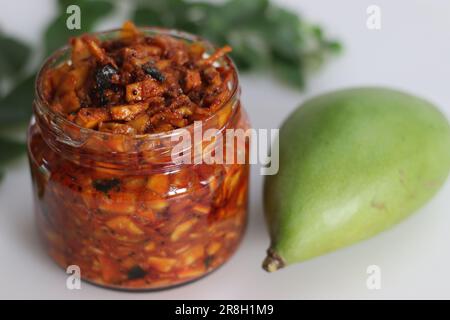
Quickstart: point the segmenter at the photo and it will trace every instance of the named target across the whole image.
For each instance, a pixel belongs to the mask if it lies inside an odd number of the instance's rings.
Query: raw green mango
[[[429,102],[408,94],[384,88],[356,88],[329,93],[310,100],[291,114],[280,130],[280,158],[278,175],[266,177],[264,194],[266,219],[271,237],[271,245],[262,267],[268,271],[274,271],[284,266],[309,259],[368,238],[394,225],[419,208],[437,192],[447,178],[450,168],[450,127],[446,118]]]

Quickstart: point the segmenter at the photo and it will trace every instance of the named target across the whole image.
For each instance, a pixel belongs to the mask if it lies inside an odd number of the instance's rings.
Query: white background
[[[248,231],[238,252],[226,265],[206,278],[184,287],[152,293],[126,293],[103,289],[83,283],[81,290],[68,291],[65,287],[66,275],[48,259],[38,241],[33,222],[30,179],[25,159],[13,167],[0,187],[0,298],[117,299],[290,299],[321,298],[329,299],[406,298],[450,298],[450,183],[424,208],[402,224],[370,240],[322,257],[270,274],[265,273],[260,266],[269,242],[262,216],[262,179],[255,166],[251,182],[250,218]],[[345,52],[312,78],[304,93],[284,87],[267,75],[242,76],[243,101],[255,128],[277,128],[293,109],[307,97],[329,90],[343,87],[365,85],[386,85],[408,90],[434,101],[450,118],[450,0],[349,0],[331,1],[319,0],[289,1],[278,1],[301,13],[310,20],[323,24],[332,35],[338,36],[345,43]],[[54,12],[53,1],[0,0],[0,27],[34,44],[38,44],[43,27]],[[382,273],[382,289],[375,292],[366,288],[366,267],[373,264],[380,265]],[[382,10],[382,30],[371,31],[366,28],[366,8],[372,4],[378,4]],[[118,26],[122,23],[120,16],[103,27]]]

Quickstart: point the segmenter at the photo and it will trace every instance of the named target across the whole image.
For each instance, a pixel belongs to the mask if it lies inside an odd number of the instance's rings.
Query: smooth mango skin
[[[271,250],[283,263],[265,269],[272,272],[283,266],[309,259],[368,238],[394,225],[419,208],[437,192],[447,178],[450,168],[450,127],[447,119],[429,102],[408,94],[384,88],[356,88],[329,93],[310,100],[291,114],[280,130],[280,163],[278,175],[266,177],[264,194],[266,219],[271,234]]]

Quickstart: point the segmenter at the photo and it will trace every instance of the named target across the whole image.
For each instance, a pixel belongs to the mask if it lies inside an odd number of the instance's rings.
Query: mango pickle
[[[126,22],[122,30],[78,37],[71,40],[71,48],[56,52],[46,63],[38,75],[34,114],[28,133],[28,150],[34,191],[35,213],[38,228],[50,257],[64,269],[73,264],[80,267],[82,279],[105,287],[133,290],[149,290],[166,288],[193,281],[213,271],[229,260],[238,247],[246,228],[249,164],[207,163],[174,163],[171,153],[177,142],[172,140],[174,129],[183,128],[193,134],[193,121],[201,121],[204,130],[212,128],[224,133],[226,129],[247,129],[251,126],[241,105],[238,77],[234,64],[226,55],[231,48],[217,49],[195,36],[164,29],[140,28]],[[242,145],[234,145],[233,154],[249,153],[249,141]],[[214,144],[221,140],[216,138],[202,143],[205,149],[214,151]],[[192,141],[191,150],[196,148]]]

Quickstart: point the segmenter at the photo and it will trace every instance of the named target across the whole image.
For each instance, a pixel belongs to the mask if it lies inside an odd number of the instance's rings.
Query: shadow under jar
[[[209,128],[218,129],[215,136],[205,142],[192,141],[183,154],[191,154],[193,161],[200,144],[202,153],[222,148],[223,154],[244,155],[245,163],[224,164],[178,163],[173,160],[172,151],[180,143],[181,130],[132,136],[97,131],[78,126],[50,108],[42,93],[42,79],[44,72],[70,59],[70,48],[63,48],[48,59],[37,77],[33,118],[28,131],[28,151],[32,175],[36,218],[38,227],[50,256],[63,268],[73,265],[79,265],[82,279],[105,287],[136,290],[161,289],[189,282],[203,276],[216,269],[229,259],[238,247],[246,227],[249,171],[248,160],[249,142],[229,144],[220,139],[227,129],[249,129],[248,119],[240,104],[240,92],[236,67],[226,55],[215,63],[232,69],[229,85],[232,94],[212,115],[201,121],[203,133]],[[201,41],[194,36],[169,30],[146,28],[140,30],[148,35],[165,34],[188,42]],[[113,39],[119,36],[119,30],[96,35],[105,39]],[[197,126],[191,124],[183,128],[193,136]],[[212,53],[215,49],[207,44],[207,52]]]

